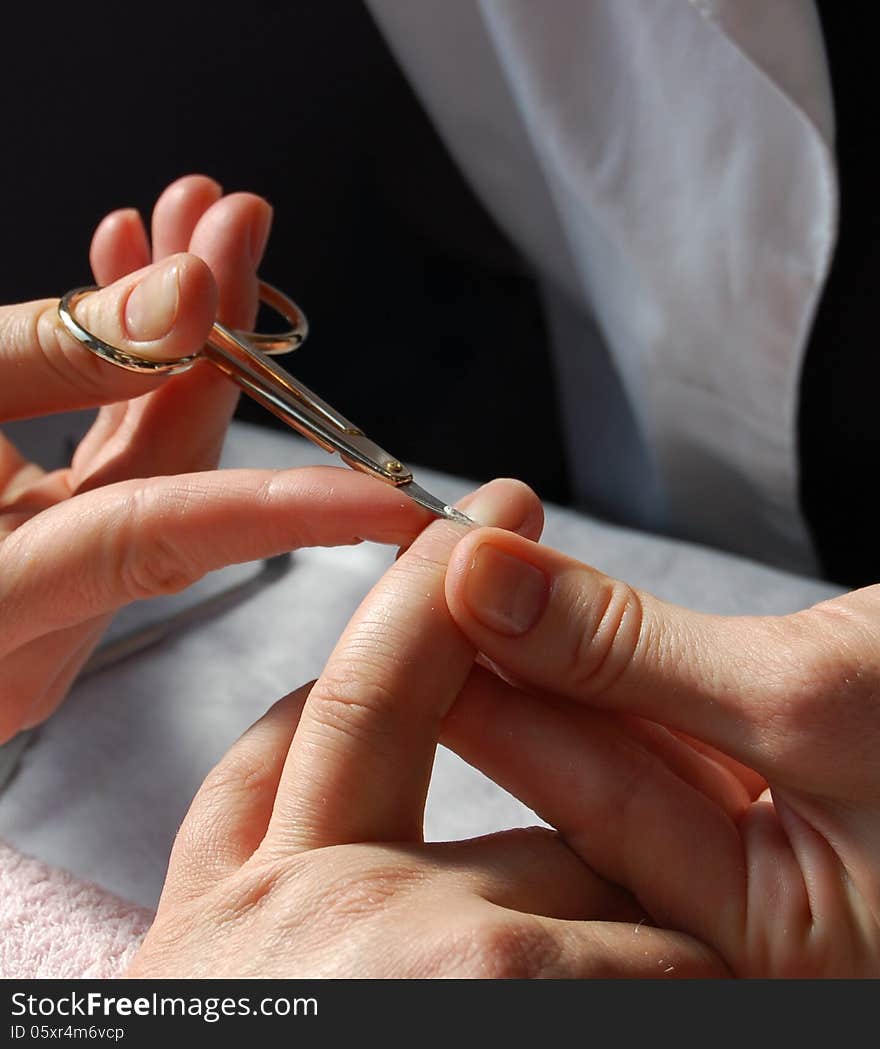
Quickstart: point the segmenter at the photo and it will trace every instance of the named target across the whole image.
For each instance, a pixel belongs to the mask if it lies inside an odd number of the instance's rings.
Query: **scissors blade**
[[[240,337],[216,323],[211,337],[204,349],[205,356],[260,403],[328,452],[337,452],[348,465],[395,486],[418,504],[437,516],[472,527],[475,523],[464,514],[443,502],[415,483],[408,468],[370,439],[356,426],[313,392]]]
[[[273,362],[267,354],[296,348],[306,336],[307,323],[299,308],[283,294],[260,281],[260,298],[284,316],[293,325],[290,331],[274,336],[233,331],[218,323],[214,324],[211,335],[200,353],[168,362],[159,362],[127,353],[99,339],[76,321],[73,310],[79,298],[94,291],[96,287],[77,288],[67,293],[58,304],[60,320],[77,341],[113,364],[135,371],[172,372],[186,370],[200,356],[211,362],[259,403],[327,452],[337,452],[348,465],[401,489],[415,502],[437,516],[469,526],[476,525],[469,517],[438,499],[414,482],[407,467],[365,435],[359,428],[311,390]]]
[[[398,489],[418,504],[436,515],[458,523],[474,527],[477,523],[458,510],[444,503],[439,499],[428,492],[413,481],[398,486]]]

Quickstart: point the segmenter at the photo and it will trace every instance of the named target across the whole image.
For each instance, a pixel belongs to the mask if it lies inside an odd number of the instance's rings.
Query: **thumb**
[[[55,298],[0,308],[0,419],[6,420],[100,405],[139,396],[163,383],[163,376],[151,377],[126,370],[100,359],[69,334],[58,317]],[[169,360],[197,352],[208,337],[217,309],[217,289],[208,265],[194,255],[179,254],[129,274],[97,292],[82,298],[75,308],[76,319],[96,336],[128,353],[156,360]]]
[[[803,789],[827,788],[835,792],[864,791],[866,769],[852,759],[880,729],[876,693],[880,675],[880,656],[871,640],[880,619],[880,598],[873,588],[785,617],[728,617],[696,613],[661,601],[562,554],[507,532],[480,528],[464,537],[457,545],[447,570],[446,593],[449,609],[460,628],[487,658],[524,683],[594,706],[640,716],[709,743],[778,784]]]

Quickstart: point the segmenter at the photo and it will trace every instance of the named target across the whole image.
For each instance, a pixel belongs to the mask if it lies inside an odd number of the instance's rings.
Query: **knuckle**
[[[209,771],[198,791],[176,838],[174,849],[177,863],[198,871],[214,869],[220,856],[230,839],[229,811],[258,811],[263,799],[273,798],[277,789],[278,771],[273,762],[256,748],[249,748],[246,741],[240,740],[224,758]]]
[[[177,593],[196,582],[204,573],[194,553],[174,538],[173,521],[186,513],[186,494],[160,488],[148,483],[134,489],[127,497],[123,515],[125,525],[119,532],[116,546],[117,574],[125,594],[132,600]]]
[[[277,785],[278,773],[270,759],[247,751],[239,744],[217,765],[209,772],[198,791],[194,804],[201,813],[225,813],[231,806],[240,804],[247,807],[250,799],[262,797],[269,793],[273,794]]]
[[[644,614],[641,600],[634,588],[616,580],[604,578],[597,588],[576,588],[573,596],[574,610],[573,622],[580,624],[569,657],[569,664],[565,671],[574,688],[581,694],[594,694],[610,688],[628,669],[643,639]]]
[[[225,762],[211,771],[201,785],[175,838],[174,853],[176,863],[199,871],[213,869],[216,860],[228,842],[230,828],[228,818],[229,809],[237,805],[242,794],[259,789],[253,781],[235,782],[236,768],[234,763]]]
[[[54,300],[31,319],[32,327],[29,333],[29,344],[38,348],[46,365],[66,383],[92,400],[101,401],[106,389],[107,369],[98,356],[85,350],[83,346],[61,327],[57,313],[57,304]]]
[[[333,733],[341,733],[356,742],[380,747],[385,739],[390,746],[394,738],[394,716],[401,703],[392,688],[382,680],[379,667],[371,667],[370,663],[382,660],[382,652],[374,647],[364,649],[356,665],[341,661],[323,675],[310,694],[309,700],[312,722]]]
[[[448,936],[438,956],[449,975],[490,979],[533,979],[550,973],[555,969],[559,956],[559,947],[548,930],[525,916],[482,916],[476,922],[459,927]]]
[[[278,917],[282,922],[288,908],[278,902],[285,894],[284,889],[289,879],[297,873],[298,867],[295,862],[286,867],[279,864],[251,863],[240,868],[234,877],[223,882],[220,890],[213,893],[209,902],[215,925],[228,927],[246,923],[259,923],[259,919],[265,918],[273,925]]]
[[[806,773],[810,778],[832,776],[840,788],[844,779],[851,786],[854,778],[862,781],[874,762],[872,752],[880,724],[880,669],[876,645],[868,633],[869,624],[864,623],[844,605],[827,602],[772,622],[766,650],[771,652],[760,680],[757,701],[751,705],[757,733],[771,758],[797,778]],[[840,759],[844,752],[848,757],[844,764]]]

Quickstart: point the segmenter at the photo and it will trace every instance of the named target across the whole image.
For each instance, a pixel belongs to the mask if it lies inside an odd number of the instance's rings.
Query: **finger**
[[[60,704],[107,625],[107,617],[101,617],[74,627],[37,638],[3,658],[0,686],[0,742],[4,742],[20,731],[36,726],[48,718]]]
[[[204,259],[210,267],[217,283],[219,296],[218,319],[228,326],[247,329],[253,327],[258,301],[257,270],[267,242],[272,220],[272,209],[266,200],[251,193],[240,192],[227,195],[213,205],[199,218],[191,237],[188,250]]]
[[[755,800],[769,787],[765,778],[756,772],[714,747],[685,733],[676,732],[675,735],[682,740],[691,748],[701,754],[709,761],[724,770],[741,784],[751,800]]]
[[[123,455],[128,442],[123,431],[127,429],[126,420],[131,418],[132,405],[144,400],[152,394],[148,394],[133,401],[119,402],[101,407],[92,424],[78,445],[72,458],[70,476],[68,482],[72,495],[76,490],[85,491],[98,486],[89,481],[92,476],[99,473],[109,457],[113,456],[114,447],[117,455]],[[151,470],[136,471],[142,476],[150,476]],[[156,473],[171,473],[176,471],[167,470]],[[113,478],[121,481],[124,475]]]
[[[0,509],[9,501],[17,498],[20,493],[44,475],[43,469],[25,459],[1,431],[0,434]],[[0,537],[6,533],[0,526]]]
[[[144,424],[143,415],[158,407],[147,401],[131,406],[129,410],[117,411],[117,405],[105,407],[77,451],[73,464],[82,490],[122,479],[133,474],[170,473],[204,469],[216,465],[218,437],[214,434],[199,439],[198,419],[193,429],[195,439],[190,435],[177,443],[172,462],[164,451],[170,445]],[[200,217],[222,194],[221,186],[204,176],[195,175],[182,178],[171,184],[160,197],[153,212],[154,254],[157,260],[188,247],[190,238]],[[140,214],[132,209],[112,213],[98,227],[92,241],[91,262],[97,281],[105,284],[150,261],[151,250]],[[207,385],[218,388],[220,427],[222,433],[229,411],[237,396],[232,390],[225,390],[218,376],[209,376],[210,381],[197,383],[199,392]],[[161,397],[157,429],[161,431],[164,417],[173,416],[179,397]],[[193,418],[191,405],[182,412],[184,418]],[[134,458],[130,452],[134,442],[141,445]],[[192,384],[183,380],[185,389]]]
[[[401,543],[424,527],[429,515],[393,488],[345,468],[319,467],[282,471],[232,470],[124,482],[51,507],[21,526],[0,545],[0,589],[4,626],[1,651],[9,652],[37,636],[116,610],[129,601],[179,591],[210,571],[226,565],[262,559],[300,547],[351,544],[362,538],[385,543]]]
[[[432,523],[384,575],[353,617],[310,695],[285,768],[267,840],[281,850],[350,842],[421,840],[424,805],[440,723],[469,672],[475,653],[448,615],[442,593],[446,559],[462,528],[442,519]],[[468,513],[508,527],[530,527],[538,507],[535,495],[519,482],[495,481],[480,490],[468,505]]]
[[[206,470],[217,465],[229,420],[239,397],[238,387],[218,369],[204,362],[129,407],[110,437],[98,442],[87,439],[88,466],[83,468],[77,491],[85,491],[132,477]],[[263,199],[243,193],[230,195],[215,202],[198,219],[190,241],[190,249],[210,266],[218,285],[218,318],[235,327],[252,328],[257,304],[256,262],[267,237],[272,211]],[[172,224],[171,203],[181,205],[179,192],[156,218],[156,228]],[[190,208],[189,219],[196,213],[191,199],[182,201]],[[85,463],[85,454],[77,462]]]
[[[207,891],[218,881],[246,862],[259,846],[267,828],[284,762],[310,688],[309,683],[280,700],[238,739],[206,778],[195,797],[177,835],[170,860],[170,872],[162,898],[166,904],[172,891],[175,899],[193,898]]]
[[[621,729],[615,717],[579,706],[565,709],[517,690],[482,670],[474,672],[446,722],[442,741],[519,799],[560,832],[571,847],[600,876],[629,890],[658,924],[681,929],[714,946],[724,945],[723,954],[739,949],[746,904],[742,845],[736,822],[749,809],[750,799],[742,796],[737,812],[728,812],[710,796],[677,775],[664,761]]]
[[[466,908],[447,921],[465,944],[470,940],[469,970],[477,965],[483,978],[506,979],[702,979],[729,978],[731,973],[719,956],[705,945],[686,935],[637,923],[606,921],[567,921],[535,915],[519,915],[491,905],[483,904],[472,909]]]
[[[142,219],[136,209],[128,208],[111,212],[100,222],[93,235],[90,250],[90,263],[96,282],[102,286],[108,285],[130,273],[146,266],[151,262],[150,247]]]
[[[764,776],[778,773],[780,755],[800,750],[810,727],[785,714],[793,698],[804,693],[807,647],[797,641],[799,630],[792,618],[726,617],[698,614],[660,601],[557,552],[500,532],[481,531],[466,535],[452,556],[445,589],[449,608],[457,623],[478,648],[520,680],[593,705],[637,715],[705,741]]]
[[[538,827],[508,830],[462,841],[431,843],[431,855],[437,869],[471,893],[506,909],[562,919],[582,920],[597,919],[634,922],[645,921],[648,917],[627,892],[597,876],[554,831]]]
[[[178,179],[167,187],[159,198],[153,212],[153,247],[152,252],[141,215],[134,209],[120,209],[107,215],[98,226],[92,239],[90,261],[96,281],[103,286],[134,270],[173,254],[187,251],[192,233],[200,217],[222,194],[222,188],[211,179],[201,175],[191,175]]]
[[[632,716],[606,713],[610,724],[661,761],[663,765],[688,784],[698,790],[736,821],[758,794],[752,794],[750,790],[755,778],[746,783],[736,772],[739,766],[735,762],[723,763],[714,756],[720,754],[712,748],[701,748],[688,742],[689,737],[682,737],[660,725]],[[582,705],[553,697],[555,702],[563,712],[576,718],[581,716]]]
[[[44,300],[0,308],[0,368],[5,378],[0,384],[0,418],[7,420],[63,410],[89,407],[137,396],[161,383],[161,379],[146,377],[105,362],[83,346],[64,329],[58,317],[56,300]],[[156,360],[167,360],[197,352],[204,343],[214,318],[217,290],[205,263],[191,255],[181,255],[138,271],[81,300],[75,312],[80,323],[99,337],[126,352]]]
[[[194,174],[177,179],[164,190],[157,201],[152,213],[152,232],[153,258],[158,261],[170,255],[191,250],[190,243],[194,231],[200,219],[208,209],[222,197],[222,187],[212,179],[200,174]]]

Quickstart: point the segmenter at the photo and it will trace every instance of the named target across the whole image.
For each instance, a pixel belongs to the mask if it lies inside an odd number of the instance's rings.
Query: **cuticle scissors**
[[[107,361],[128,370],[154,373],[178,373],[186,370],[199,360],[206,360],[221,370],[256,401],[327,452],[338,453],[346,464],[397,488],[415,502],[439,517],[470,525],[475,523],[464,514],[432,495],[415,482],[411,471],[400,461],[367,437],[363,431],[271,359],[272,355],[289,352],[299,347],[308,333],[308,324],[304,314],[293,300],[266,282],[259,281],[260,300],[284,317],[291,326],[289,331],[277,334],[237,331],[215,322],[208,340],[199,353],[167,361],[155,361],[123,351],[99,338],[80,324],[74,314],[77,301],[99,289],[95,286],[75,288],[65,294],[59,302],[58,311],[61,322],[74,339]]]

